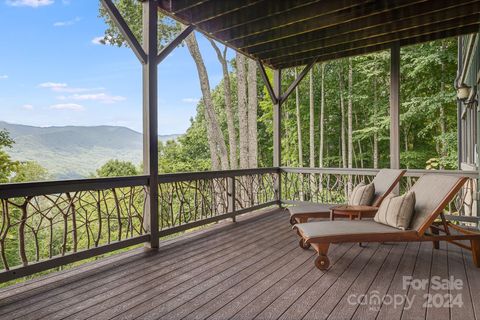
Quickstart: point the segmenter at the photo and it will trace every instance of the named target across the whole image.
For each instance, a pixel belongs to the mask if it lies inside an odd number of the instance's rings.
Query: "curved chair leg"
[[[439,231],[435,227],[431,227],[430,229],[432,234],[435,235],[439,235]],[[440,245],[439,241],[433,241],[433,245],[434,249],[440,249]]]
[[[299,243],[300,247],[305,250],[308,250],[311,246],[311,244],[306,242],[305,241],[303,238],[300,238]]]
[[[480,240],[472,240],[470,241],[471,243],[472,255],[473,261],[476,267],[480,267]]]
[[[296,216],[291,216],[290,219],[290,223],[292,226],[296,224],[297,222],[296,218],[294,217]]]

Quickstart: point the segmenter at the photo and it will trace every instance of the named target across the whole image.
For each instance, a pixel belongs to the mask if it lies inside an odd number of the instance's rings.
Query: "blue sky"
[[[113,47],[99,44],[94,40],[102,36],[106,26],[98,16],[99,0],[0,0],[0,76],[0,120],[15,123],[39,126],[86,125],[117,125],[129,127],[137,131],[142,131],[141,66],[130,49]],[[189,119],[196,114],[196,103],[201,96],[196,69],[186,47],[178,47],[159,67],[159,134],[183,133],[189,126]],[[221,67],[209,42],[197,33],[197,37],[209,73],[212,89],[222,78]]]

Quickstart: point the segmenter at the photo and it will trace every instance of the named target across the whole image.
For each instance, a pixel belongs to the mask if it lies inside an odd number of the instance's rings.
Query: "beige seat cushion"
[[[295,225],[295,228],[298,228],[305,239],[320,238],[337,238],[341,241],[345,241],[345,236],[367,236],[373,234],[384,234],[409,232],[410,231],[405,231],[378,223],[371,220],[347,221],[337,220],[339,221],[324,221],[303,223]]]
[[[361,182],[354,188],[350,196],[348,201],[348,205],[369,205],[372,203],[374,196],[375,192],[375,188],[373,183],[366,185],[362,182]]]
[[[415,193],[411,191],[401,196],[396,196],[390,195],[383,201],[378,210],[374,218],[376,222],[403,230],[409,229],[410,223],[413,216],[415,204]]]
[[[338,206],[338,204],[331,204],[311,203],[307,203],[303,204],[297,205],[287,208],[291,216],[294,216],[304,214],[329,214],[331,209],[332,208]]]

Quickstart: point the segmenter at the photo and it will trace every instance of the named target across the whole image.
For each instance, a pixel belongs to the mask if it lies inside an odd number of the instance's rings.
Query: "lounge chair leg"
[[[476,267],[480,267],[480,240],[471,240],[471,245],[473,261]]]
[[[296,224],[297,222],[295,216],[291,216],[290,219],[290,223],[292,226]]]
[[[327,255],[329,247],[329,243],[324,243],[320,244],[318,243],[313,243],[312,245],[315,250],[317,251],[318,255],[318,256],[315,261],[315,265],[318,269],[323,270],[327,270],[331,264]]]
[[[431,227],[430,229],[432,233],[432,234],[437,235],[439,235],[439,231],[435,227]],[[433,241],[433,245],[434,249],[440,249],[440,245],[439,241]]]
[[[311,246],[311,244],[306,242],[305,241],[303,238],[300,238],[299,243],[300,247],[305,250],[308,250]]]

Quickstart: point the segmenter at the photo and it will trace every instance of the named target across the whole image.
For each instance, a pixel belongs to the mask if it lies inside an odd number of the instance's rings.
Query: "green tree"
[[[22,162],[17,165],[14,176],[12,177],[11,182],[21,182],[40,181],[44,181],[48,179],[49,175],[47,170],[35,161],[25,161],[27,162]]]
[[[8,182],[13,173],[16,169],[18,162],[12,160],[8,153],[4,150],[7,148],[11,148],[14,144],[14,140],[10,136],[9,132],[5,130],[0,130],[0,183],[4,183]]]
[[[139,174],[138,170],[133,163],[126,161],[121,161],[114,159],[116,160],[110,160],[102,166],[97,170],[97,175],[100,177],[110,177],[131,176],[137,175]]]

